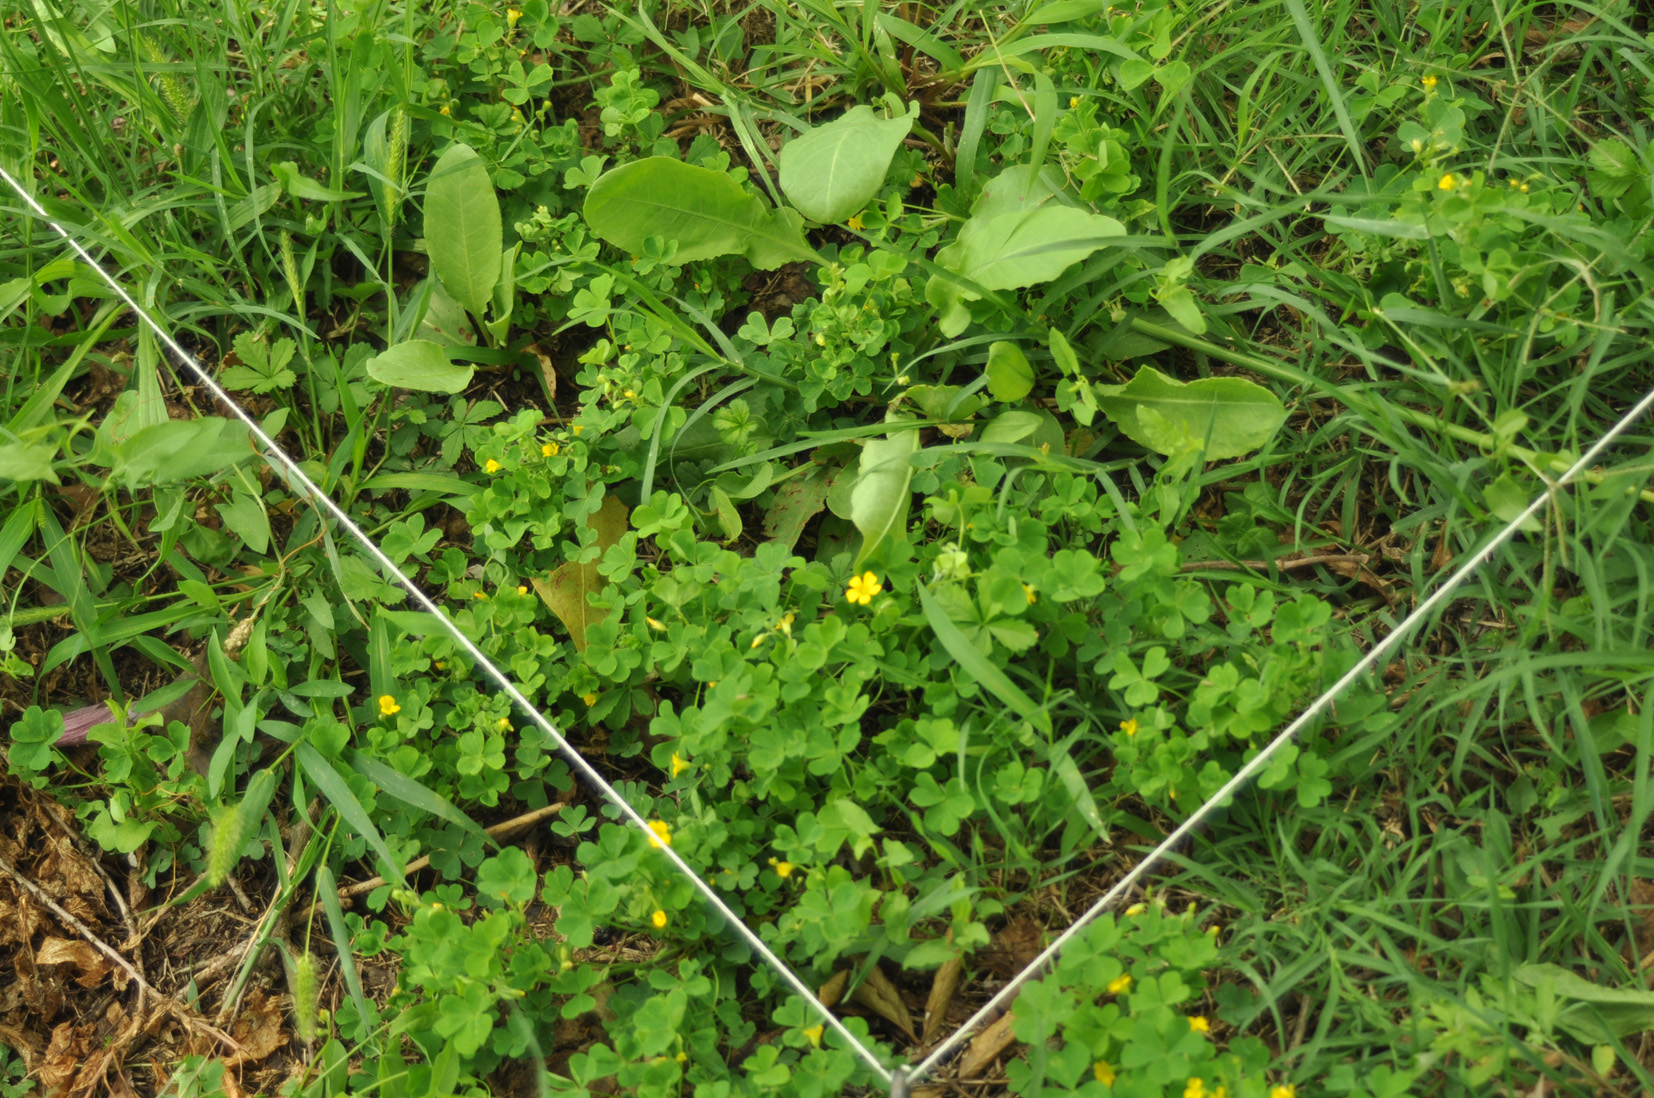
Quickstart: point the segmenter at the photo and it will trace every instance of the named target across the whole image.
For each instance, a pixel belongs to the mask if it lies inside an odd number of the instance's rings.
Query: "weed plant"
[[[191,995],[232,1009],[265,950],[284,958],[295,1044],[272,1094],[515,1094],[523,1064],[539,1093],[862,1094],[877,1077],[733,937],[657,850],[668,843],[891,1064],[934,1046],[1026,958],[1229,777],[1495,526],[1514,515],[1649,387],[1651,27],[1637,4],[1261,2],[757,3],[226,5],[28,0],[0,34],[0,162],[164,324],[656,826],[645,836],[580,782],[437,624],[263,460],[234,421],[20,201],[2,200],[0,624],[11,774],[68,804],[87,835],[178,910],[233,882],[267,907],[243,964]],[[1192,1098],[1638,1092],[1651,1086],[1647,822],[1654,796],[1647,424],[1566,492],[1405,650],[1293,746],[1127,909],[1099,920],[944,1074],[989,1093]],[[157,1075],[151,1092],[229,1094],[223,1064],[195,1055]],[[118,701],[80,749],[62,743],[65,711],[94,696]],[[528,837],[483,828],[561,803]],[[387,991],[363,987],[366,962],[395,973]],[[199,673],[212,700],[179,709]]]

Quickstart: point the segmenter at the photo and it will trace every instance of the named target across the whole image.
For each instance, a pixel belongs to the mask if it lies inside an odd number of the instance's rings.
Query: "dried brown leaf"
[[[932,987],[927,1000],[923,1038],[921,1043],[927,1046],[938,1037],[945,1023],[947,1013],[962,976],[963,958],[956,954],[942,964],[933,979]]]
[[[822,1004],[830,1008],[837,1005],[841,1000],[849,979],[850,974],[848,970],[841,970],[833,975],[818,991],[818,997]]]
[[[1014,1013],[1007,1012],[976,1036],[972,1041],[961,1058],[958,1075],[960,1079],[976,1079],[1003,1054],[1016,1041],[1013,1033]]]
[[[82,939],[46,938],[35,952],[35,961],[39,966],[71,965],[76,969],[75,980],[80,986],[88,988],[98,986],[110,973],[110,964],[96,948]]]
[[[917,1041],[911,1014],[899,991],[876,964],[850,997],[852,1001],[871,1010],[895,1025],[913,1041]]]

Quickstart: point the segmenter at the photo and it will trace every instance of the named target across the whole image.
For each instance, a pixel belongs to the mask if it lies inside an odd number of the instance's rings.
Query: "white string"
[[[1008,1004],[1017,991],[1067,945],[1082,929],[1110,907],[1210,815],[1262,769],[1282,746],[1293,739],[1346,689],[1392,651],[1413,628],[1440,605],[1547,503],[1552,493],[1590,466],[1611,441],[1654,405],[1654,390],[1649,391],[1556,481],[1550,484],[1518,515],[1511,520],[1350,669],[1320,695],[1197,810],[1169,834],[1029,964],[989,1000],[956,1031],[907,1073],[910,1082],[929,1074],[989,1017]]]
[[[744,923],[709,884],[670,846],[659,842],[648,821],[622,797],[505,675],[319,486],[262,430],[256,420],[229,396],[199,363],[195,361],[61,225],[0,165],[0,175],[37,216],[51,226],[165,344],[199,377],[207,389],[242,421],[283,472],[342,526],[451,636],[533,723],[553,740],[567,760],[656,845],[678,871],[691,880],[704,899],[727,920],[752,949],[820,1016],[887,1085],[893,1082],[892,1072],[818,997],[815,992]]]

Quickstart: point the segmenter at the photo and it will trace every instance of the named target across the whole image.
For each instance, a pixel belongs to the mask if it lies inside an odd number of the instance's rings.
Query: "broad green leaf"
[[[598,569],[598,561],[587,562],[567,561],[544,578],[535,577],[530,581],[537,593],[568,630],[576,650],[583,653],[587,646],[586,631],[607,617],[608,611],[590,606],[588,595],[603,590],[605,581]],[[603,552],[614,545],[627,530],[629,514],[626,505],[616,496],[607,496],[598,512],[587,518],[587,525],[596,533],[596,544]]]
[[[1003,402],[1013,402],[1021,400],[1032,391],[1034,380],[1033,370],[1021,348],[1017,344],[1006,341],[995,341],[990,346],[986,371],[988,390],[995,400]]]
[[[232,495],[230,502],[214,505],[223,522],[226,532],[233,534],[255,554],[262,555],[268,550],[271,534],[269,519],[262,501],[251,493],[238,488]]]
[[[980,440],[985,443],[1016,444],[1039,430],[1046,420],[1038,413],[1019,409],[1001,413],[986,425]]]
[[[1005,214],[985,220],[973,217],[960,232],[955,270],[988,289],[1019,288],[1053,280],[1074,263],[1086,258],[1107,244],[1107,238],[1125,235],[1124,225],[1112,218],[1065,206],[1049,205],[1023,213]]]
[[[1511,522],[1527,508],[1532,498],[1529,489],[1523,487],[1509,471],[1502,474],[1484,489],[1484,499],[1490,512],[1504,522]],[[1522,531],[1533,533],[1542,529],[1542,523],[1535,517],[1530,516],[1521,526]]]
[[[369,376],[387,386],[427,392],[459,393],[469,386],[475,367],[451,362],[446,348],[430,340],[414,339],[393,346],[367,361],[365,367]]]
[[[57,454],[57,447],[43,443],[11,442],[0,445],[0,480],[24,481],[45,480],[55,484],[60,482],[53,469],[53,461]]]
[[[1196,444],[1204,449],[1206,461],[1228,460],[1261,447],[1275,434],[1287,416],[1283,405],[1271,392],[1250,381],[1237,377],[1206,378],[1187,384],[1167,377],[1152,367],[1142,366],[1129,384],[1094,386],[1102,411],[1131,439],[1159,453],[1170,454]],[[1157,418],[1146,428],[1138,410],[1151,409]]]
[[[288,193],[296,198],[327,202],[335,202],[362,196],[363,192],[349,191],[329,188],[302,175],[295,160],[270,164],[271,172]]]
[[[1040,729],[1050,728],[1050,715],[1022,691],[996,664],[991,661],[967,638],[925,586],[921,584],[918,589],[924,614],[934,633],[970,681],[986,689],[1017,714]]]
[[[583,217],[600,238],[634,255],[641,254],[649,236],[677,242],[676,260],[683,263],[730,254],[744,255],[758,269],[770,269],[795,260],[821,261],[804,239],[801,218],[791,211],[773,209],[725,173],[684,163],[668,157],[650,157],[608,171],[592,185],[583,208]]]
[[[863,446],[857,478],[851,491],[850,506],[851,520],[863,537],[863,544],[857,558],[857,567],[875,551],[898,524],[904,523],[911,501],[909,486],[912,475],[911,456],[919,449],[919,431],[909,428],[894,431],[883,439],[871,439]]]
[[[490,302],[499,274],[503,245],[503,232],[498,199],[484,163],[474,150],[461,142],[447,150],[432,169],[427,188],[424,213],[424,229],[431,269],[452,297],[478,318]]]
[[[855,105],[837,119],[788,142],[779,154],[779,183],[786,196],[805,217],[820,223],[840,223],[863,208],[879,191],[894,156],[911,129],[919,104],[914,103],[908,115],[891,119],[882,118],[870,105]]]
[[[430,283],[430,293],[425,312],[414,335],[418,339],[427,340],[446,347],[474,347],[479,339],[466,311],[443,287],[439,280]],[[425,283],[417,284],[409,297],[410,301],[418,301]]]
[[[130,487],[172,483],[212,474],[254,456],[245,427],[241,423],[217,417],[203,417],[192,420],[171,420],[144,428],[114,447],[113,475]]]
[[[309,743],[301,742],[296,746],[295,756],[308,778],[340,814],[345,824],[362,837],[382,860],[386,879],[406,887],[402,866],[392,854],[383,837],[344,779],[327,759]]]
[[[1516,969],[1514,975],[1520,983],[1536,989],[1545,988],[1554,998],[1565,1004],[1557,1020],[1557,1027],[1584,1044],[1608,1043],[1611,1038],[1623,1038],[1654,1028],[1654,992],[1639,988],[1615,988],[1598,985],[1562,967],[1552,964],[1525,964]]]

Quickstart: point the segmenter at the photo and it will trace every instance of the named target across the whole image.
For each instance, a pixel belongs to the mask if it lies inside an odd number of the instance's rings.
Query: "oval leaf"
[[[684,263],[729,254],[742,254],[758,269],[771,269],[796,260],[820,261],[804,238],[801,221],[793,211],[775,211],[725,173],[692,165],[667,157],[651,157],[625,165],[604,174],[591,188],[583,207],[583,217],[600,238],[634,255],[643,253],[645,241],[652,236],[677,242],[676,262]]]
[[[452,297],[473,314],[481,316],[490,300],[498,277],[503,246],[503,231],[498,199],[480,156],[463,142],[448,149],[433,167],[426,191],[424,232],[432,270]]]
[[[871,439],[864,445],[860,459],[859,474],[852,489],[850,502],[851,520],[863,536],[863,544],[857,559],[857,567],[872,554],[898,524],[904,522],[911,500],[909,486],[912,475],[912,466],[909,459],[919,448],[919,432],[913,429],[895,431],[883,439]]]
[[[956,271],[988,289],[1020,288],[1055,279],[1067,268],[1105,246],[1109,238],[1126,234],[1123,224],[1112,218],[1061,205],[1046,205],[1030,211],[1002,214],[984,219],[975,215],[959,233]]]
[[[1006,341],[995,341],[990,346],[986,372],[988,390],[995,400],[1003,402],[1020,401],[1032,391],[1034,380],[1032,368],[1022,350],[1014,343]]]
[[[474,366],[451,363],[445,347],[429,340],[414,339],[393,346],[366,362],[366,370],[370,377],[388,386],[426,392],[459,393],[467,387],[474,373]]]
[[[911,129],[915,114],[891,119],[882,118],[868,105],[857,105],[832,122],[817,127],[784,145],[779,156],[779,182],[789,201],[810,220],[823,223],[840,223],[863,208],[878,192],[894,156]]]
[[[1187,384],[1168,377],[1145,365],[1127,385],[1094,385],[1101,410],[1132,440],[1161,454],[1171,454],[1188,448],[1203,448],[1206,461],[1228,460],[1263,446],[1287,418],[1284,406],[1272,393],[1253,382],[1237,377],[1205,378]]]

